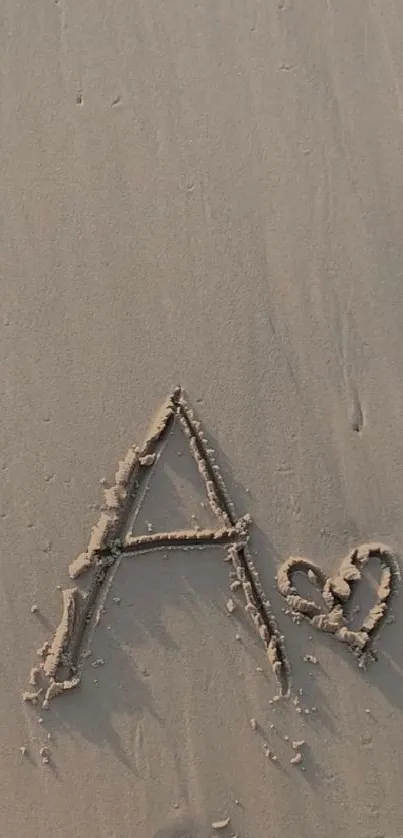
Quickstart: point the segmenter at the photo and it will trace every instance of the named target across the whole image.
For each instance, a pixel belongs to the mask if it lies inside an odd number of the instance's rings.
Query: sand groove
[[[400,581],[400,571],[397,556],[390,548],[382,544],[373,542],[361,545],[346,556],[341,562],[338,572],[330,577],[314,563],[304,558],[291,557],[278,569],[277,578],[278,589],[286,601],[293,616],[303,615],[316,629],[333,634],[337,640],[346,644],[357,657],[360,665],[364,666],[369,656],[375,656],[371,645],[387,616],[391,598],[395,592]],[[345,607],[353,592],[355,584],[361,579],[364,566],[372,559],[377,559],[381,567],[381,576],[377,591],[377,601],[364,618],[359,629],[353,630],[349,627],[345,612]],[[327,611],[322,609],[315,601],[301,597],[293,583],[296,572],[307,574],[321,592]]]
[[[97,525],[93,528],[87,549],[71,563],[69,569],[70,577],[74,579],[91,569],[92,575],[87,591],[83,594],[76,588],[63,591],[63,611],[61,621],[51,643],[45,643],[40,652],[42,659],[40,673],[46,682],[43,706],[47,706],[52,697],[79,685],[83,661],[83,643],[89,626],[96,618],[100,597],[111,575],[123,559],[149,550],[227,546],[229,559],[245,598],[245,606],[265,646],[267,655],[282,694],[288,694],[290,688],[289,667],[277,624],[269,602],[262,588],[248,548],[250,516],[238,517],[215,459],[193,411],[188,406],[181,388],[176,386],[159,413],[142,447],[131,446],[123,460],[119,462],[115,477],[115,484],[105,490],[102,511]],[[170,432],[176,419],[183,431],[204,483],[210,506],[219,523],[218,529],[198,530],[183,530],[134,536],[130,532],[130,521],[146,476],[157,464],[163,443]]]

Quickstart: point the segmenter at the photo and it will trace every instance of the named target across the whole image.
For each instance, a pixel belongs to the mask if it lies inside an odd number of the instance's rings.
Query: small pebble
[[[38,723],[42,725],[44,721],[42,717],[39,717],[38,719]]]
[[[22,697],[23,701],[30,702],[34,705],[36,705],[38,701],[39,696],[42,692],[41,688],[35,692],[25,691],[23,692]]]
[[[305,708],[304,711],[305,714],[308,715],[310,714],[310,710],[309,708]]]
[[[23,757],[24,756],[27,754],[27,748],[26,746],[22,746],[20,747],[20,751]]]
[[[49,757],[45,756],[43,757],[42,758],[42,763],[46,765],[47,764],[49,764]]]
[[[236,633],[235,638],[237,641],[241,641],[242,637],[241,639],[241,635],[237,634]]]
[[[50,753],[48,748],[45,746],[44,746],[40,748],[40,756],[45,757],[49,757]]]
[[[234,600],[231,598],[229,598],[226,604],[226,607],[229,614],[231,614],[235,611],[236,607]]]
[[[102,658],[98,658],[92,662],[92,666],[93,668],[97,668],[105,665],[105,660]]]
[[[113,597],[113,602],[116,604],[120,604],[121,600],[121,598],[117,596],[115,597]]]
[[[38,680],[41,670],[39,666],[35,666],[31,668],[30,673],[29,682],[31,686],[37,686]]]
[[[305,744],[305,740],[301,740],[297,741],[294,741],[292,742],[292,746],[293,750],[299,751]]]
[[[314,655],[306,654],[303,657],[304,662],[309,662],[313,664],[318,664],[318,660]]]
[[[296,765],[301,763],[302,759],[302,757],[301,753],[297,753],[295,756],[290,759],[290,763]]]
[[[215,829],[223,829],[230,824],[230,817],[228,817],[222,820],[213,822],[212,824],[212,828]]]
[[[256,667],[256,671],[260,673],[263,672],[263,668],[258,666]]]
[[[34,603],[31,607],[31,613],[34,614],[38,612],[39,610],[38,606],[35,604]]]
[[[255,718],[251,718],[250,721],[251,726],[254,731],[257,729],[257,722]]]

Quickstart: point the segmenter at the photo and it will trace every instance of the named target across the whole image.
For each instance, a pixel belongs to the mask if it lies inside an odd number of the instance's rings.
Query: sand
[[[403,835],[403,680],[401,585],[403,538],[402,242],[403,210],[403,12],[397,2],[209,2],[50,2],[4,4],[1,26],[1,388],[2,656],[0,833],[12,838],[210,838],[214,834],[241,838],[294,837],[398,838]],[[153,460],[161,418],[153,419],[178,384],[203,433],[217,486],[177,415]],[[145,472],[139,486],[130,485],[133,467]],[[238,548],[247,552],[248,564],[237,565]],[[126,546],[115,522],[124,521]]]

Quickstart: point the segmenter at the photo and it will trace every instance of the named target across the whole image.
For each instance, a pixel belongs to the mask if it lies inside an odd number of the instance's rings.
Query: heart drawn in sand
[[[372,640],[386,618],[390,600],[400,580],[400,571],[397,557],[389,547],[379,543],[367,543],[352,551],[342,560],[338,571],[335,575],[328,577],[325,572],[311,561],[300,557],[291,557],[283,563],[277,574],[277,583],[279,591],[286,601],[293,616],[303,615],[316,629],[333,634],[336,639],[347,644],[358,657],[360,664],[364,665],[366,656],[371,653]],[[364,618],[359,628],[355,630],[349,628],[345,607],[362,575],[363,568],[372,559],[377,559],[381,567],[381,573],[376,602]],[[324,610],[314,601],[300,596],[294,584],[294,576],[297,572],[306,574],[311,582],[320,590],[325,606]]]

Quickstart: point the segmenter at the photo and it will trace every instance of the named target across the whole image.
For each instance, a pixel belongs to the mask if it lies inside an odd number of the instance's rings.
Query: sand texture
[[[0,835],[15,838],[211,838],[216,835],[243,838],[403,838],[403,716],[402,585],[403,527],[403,7],[393,0],[305,0],[194,2],[61,0],[6,2],[0,15],[1,95],[1,446],[1,774]]]

